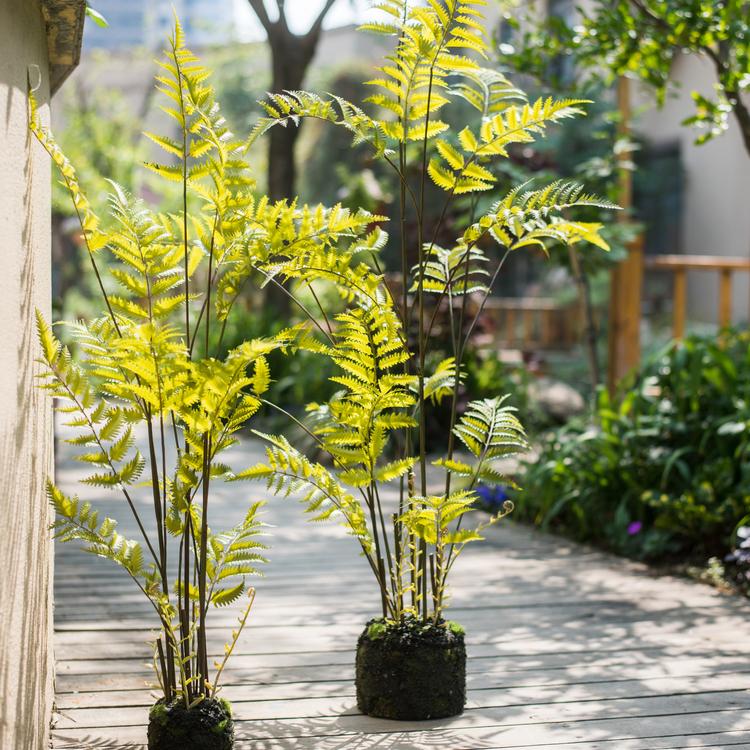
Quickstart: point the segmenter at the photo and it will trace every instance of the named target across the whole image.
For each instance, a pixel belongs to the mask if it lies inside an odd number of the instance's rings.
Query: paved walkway
[[[225,680],[225,696],[234,703],[239,750],[452,750],[529,748],[563,750],[676,750],[680,748],[750,748],[750,604],[705,586],[669,577],[652,577],[643,567],[507,523],[491,532],[489,542],[466,553],[455,569],[451,617],[467,627],[469,700],[465,715],[451,720],[406,724],[368,718],[357,713],[352,682],[355,640],[365,620],[375,612],[378,596],[352,541],[338,526],[306,523],[295,501],[272,500],[267,507],[266,521],[274,525],[267,577],[258,581],[255,610]],[[143,750],[148,706],[154,701],[147,690],[151,610],[121,571],[67,546],[58,545],[55,574],[57,685],[57,716],[53,748]],[[247,501],[263,495],[257,486],[242,484],[222,487],[211,524],[216,529],[237,521]],[[236,614],[215,610],[211,644],[218,655]],[[58,480],[72,492],[79,469],[61,444]],[[241,466],[257,461],[257,445],[250,443],[237,450],[232,463]],[[105,511],[127,520],[124,504],[109,500]]]

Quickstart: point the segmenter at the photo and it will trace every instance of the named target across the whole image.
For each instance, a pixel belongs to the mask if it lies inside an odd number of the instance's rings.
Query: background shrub
[[[576,421],[545,437],[538,463],[527,467],[524,492],[516,498],[516,516],[580,540],[595,542],[620,553],[642,559],[671,560],[679,557],[703,560],[712,555],[723,555],[730,549],[738,528],[750,519],[750,459],[748,455],[748,426],[750,422],[750,337],[747,332],[725,331],[718,339],[695,337],[673,343],[648,360],[630,381],[624,394],[613,403],[603,390],[599,395],[594,423]]]

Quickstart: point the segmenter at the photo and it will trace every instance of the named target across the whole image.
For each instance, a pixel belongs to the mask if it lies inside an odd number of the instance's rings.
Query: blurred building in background
[[[122,50],[137,47],[158,48],[171,31],[175,12],[179,18],[191,45],[197,47],[224,43],[236,39],[237,18],[235,0],[97,0],[91,5],[107,19],[109,26],[104,28],[90,22],[86,24],[84,38],[84,49]]]

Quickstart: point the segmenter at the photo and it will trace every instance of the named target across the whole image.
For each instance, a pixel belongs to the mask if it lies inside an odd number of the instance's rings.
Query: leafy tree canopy
[[[522,42],[513,56],[520,67],[546,78],[565,67],[549,63],[556,58],[571,56],[583,77],[594,77],[609,81],[620,74],[636,77],[653,88],[662,103],[669,88],[673,65],[682,54],[697,54],[711,62],[715,75],[713,97],[694,90],[695,113],[683,123],[699,128],[697,143],[703,143],[725,132],[732,114],[739,125],[747,151],[750,156],[750,112],[746,98],[750,83],[750,1],[742,0],[597,0],[579,10],[573,21],[554,15],[542,20],[534,9],[527,13],[521,24],[517,19],[510,21],[525,28]]]

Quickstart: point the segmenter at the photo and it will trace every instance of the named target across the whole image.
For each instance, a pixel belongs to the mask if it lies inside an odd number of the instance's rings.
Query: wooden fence
[[[644,268],[648,270],[667,272],[673,274],[673,337],[680,340],[684,335],[685,331],[687,304],[687,275],[689,271],[719,273],[718,320],[721,327],[730,325],[732,309],[732,282],[734,272],[750,272],[750,259],[732,257],[688,255],[658,255],[644,257]]]
[[[484,311],[492,323],[492,338],[496,345],[524,350],[567,348],[580,341],[581,322],[578,303],[564,305],[551,298],[536,297],[510,298],[491,297],[487,299]]]
[[[750,273],[750,259],[734,257],[699,255],[643,255],[641,242],[634,242],[628,258],[614,269],[610,295],[609,350],[610,386],[614,387],[616,381],[639,363],[640,357],[639,329],[640,325],[643,278],[645,272],[670,273],[672,277],[673,338],[680,339],[685,335],[687,312],[687,281],[689,273],[715,273],[719,274],[718,321],[721,326],[730,325],[732,310],[732,288],[734,273]],[[486,301],[483,313],[489,324],[489,330],[482,337],[487,345],[528,351],[571,348],[582,340],[584,322],[579,301],[564,304],[550,297],[529,297],[511,298],[491,297]],[[442,312],[437,317],[434,333],[439,334],[447,325],[447,300],[443,300]],[[388,285],[397,298],[400,294],[400,278],[387,274]],[[473,312],[476,301],[472,299],[469,309]]]
[[[618,268],[619,286],[611,300],[619,326],[610,326],[610,334],[620,341],[618,354],[629,361],[619,363],[617,370],[621,375],[638,363],[640,356],[640,344],[637,332],[641,316],[642,279],[645,272],[669,273],[673,276],[672,295],[673,337],[680,340],[685,334],[687,315],[687,281],[689,273],[717,273],[719,277],[718,310],[718,322],[722,327],[732,324],[732,289],[734,274],[750,272],[750,259],[734,257],[694,255],[666,255],[644,256],[638,244],[630,255],[628,268]],[[492,297],[487,300],[485,311],[492,321],[494,344],[529,351],[540,349],[568,348],[581,341],[583,321],[580,304],[576,303],[565,305],[554,299],[545,297],[501,298]]]
[[[609,333],[608,351],[608,387],[613,393],[620,379],[639,364],[641,357],[639,331],[644,270],[671,273],[675,280],[672,288],[673,336],[677,340],[683,337],[685,332],[687,304],[687,272],[719,273],[718,318],[720,325],[725,326],[731,324],[732,300],[732,282],[734,272],[750,272],[750,259],[721,256],[685,255],[666,255],[644,256],[641,242],[634,242],[631,247],[627,258],[613,270],[610,289]]]

